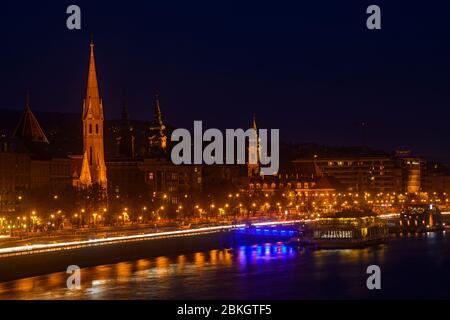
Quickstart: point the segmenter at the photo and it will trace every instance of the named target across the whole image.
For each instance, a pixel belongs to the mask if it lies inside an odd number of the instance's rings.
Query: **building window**
[[[149,180],[153,180],[154,178],[154,173],[153,172],[149,172],[148,174],[148,178]]]
[[[89,134],[92,134],[92,124],[89,124]]]

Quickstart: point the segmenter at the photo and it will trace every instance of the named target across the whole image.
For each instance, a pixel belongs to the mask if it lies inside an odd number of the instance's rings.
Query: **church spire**
[[[30,95],[28,89],[26,93],[25,108],[27,110],[31,110],[30,103]]]
[[[257,129],[256,118],[255,113],[253,114],[252,129],[256,129],[255,130]]]
[[[86,116],[89,112],[94,114],[98,116],[103,116],[101,99],[100,98],[98,82],[96,68],[94,52],[94,43],[91,39],[90,46],[90,56],[87,86],[84,109],[84,116]]]
[[[165,151],[167,143],[167,138],[165,134],[165,126],[162,120],[162,115],[160,107],[160,102],[159,95],[156,95],[156,99],[154,107],[154,118],[151,126],[150,127],[148,141],[148,150],[150,154],[155,152],[155,151],[159,152],[160,151]]]
[[[97,77],[95,61],[94,50],[94,43],[91,39],[90,46],[90,59],[88,77],[87,92],[86,97],[87,99],[92,98],[100,98],[99,93]]]
[[[159,96],[158,94],[155,96],[156,100],[154,108],[154,125],[155,127],[158,126],[164,129],[164,125],[162,121],[162,115],[161,113]]]
[[[122,109],[121,122],[119,134],[116,138],[116,156],[125,156],[129,158],[134,158],[135,154],[134,147],[135,137],[133,128],[130,123],[127,103],[124,101]]]

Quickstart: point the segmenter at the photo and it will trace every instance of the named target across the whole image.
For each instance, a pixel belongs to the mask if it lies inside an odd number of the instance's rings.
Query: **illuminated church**
[[[87,188],[97,184],[102,189],[107,190],[107,179],[104,146],[104,126],[103,103],[100,97],[95,63],[94,50],[94,45],[92,41],[90,44],[90,58],[86,96],[84,100],[82,117],[83,125],[83,155],[81,169],[78,181],[78,187]]]

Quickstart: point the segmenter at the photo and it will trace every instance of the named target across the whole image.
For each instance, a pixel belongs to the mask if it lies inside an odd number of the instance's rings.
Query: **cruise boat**
[[[389,236],[388,229],[386,222],[375,213],[370,211],[359,211],[353,210],[351,211],[338,212],[321,218],[309,226],[305,231],[303,238],[298,238],[299,243],[316,248],[336,249],[362,247],[379,244],[386,242]]]

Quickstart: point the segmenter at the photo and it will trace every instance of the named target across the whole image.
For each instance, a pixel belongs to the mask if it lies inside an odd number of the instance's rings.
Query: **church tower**
[[[166,151],[167,142],[167,138],[165,132],[165,125],[163,124],[161,111],[160,106],[160,102],[159,97],[157,94],[154,109],[154,118],[152,124],[149,129],[148,146],[148,151],[150,155],[153,153],[160,153]]]
[[[99,185],[102,189],[106,190],[107,186],[106,167],[104,157],[103,119],[104,121],[102,101],[99,94],[94,54],[94,44],[91,40],[90,47],[90,59],[86,95],[83,106],[83,135],[84,155],[83,164],[88,164],[90,177],[87,177],[86,169],[82,170],[82,174],[79,181],[90,181],[94,184]],[[83,178],[83,171],[86,176]]]
[[[259,151],[260,146],[258,133],[257,128],[255,115],[253,115],[252,127],[253,131],[254,129],[256,134],[254,137],[250,138],[249,144],[248,151],[249,160],[247,165],[248,173],[248,177],[255,177],[260,175],[259,160]],[[250,162],[250,157],[252,157],[251,161]],[[256,137],[256,141],[254,140]]]
[[[127,105],[125,102],[123,106],[121,118],[121,122],[119,131],[119,135],[116,139],[116,155],[120,157],[120,156],[130,158],[135,158],[135,141],[134,130],[130,123]]]

